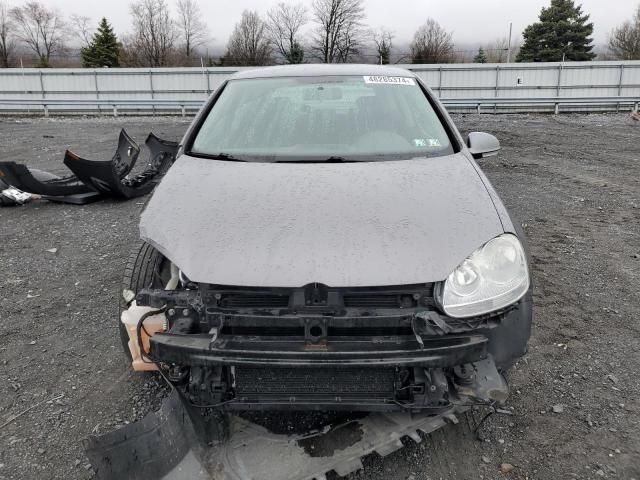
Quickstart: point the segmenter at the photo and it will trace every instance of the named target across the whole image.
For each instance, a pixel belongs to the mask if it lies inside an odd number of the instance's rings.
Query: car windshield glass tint
[[[231,161],[374,161],[445,155],[453,152],[447,133],[424,93],[412,77],[354,76],[328,76],[324,77],[291,77],[231,80],[223,91],[202,125],[192,145],[190,153]]]

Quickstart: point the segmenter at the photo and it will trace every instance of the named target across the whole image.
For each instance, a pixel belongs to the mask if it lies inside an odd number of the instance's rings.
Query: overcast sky
[[[364,0],[369,27],[386,26],[396,33],[396,44],[409,42],[415,30],[428,17],[433,17],[448,30],[453,31],[455,42],[461,45],[475,45],[488,42],[507,35],[509,22],[513,22],[514,38],[518,38],[527,25],[537,20],[541,7],[549,4],[551,0]],[[252,9],[264,13],[279,0],[200,0],[199,4],[210,31],[212,45],[224,45],[243,9]],[[112,23],[118,34],[126,33],[130,28],[128,13],[130,0],[89,1],[85,0],[41,0],[45,4],[57,7],[67,16],[76,13],[97,20],[104,15]],[[640,0],[579,0],[595,25],[594,36],[596,44],[604,44],[611,29],[630,17]],[[313,0],[300,0],[309,7]],[[167,0],[173,8],[176,0]],[[20,0],[8,0],[13,4],[18,4]]]

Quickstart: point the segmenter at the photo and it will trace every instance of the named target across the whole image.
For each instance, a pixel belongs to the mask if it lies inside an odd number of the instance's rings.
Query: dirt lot
[[[510,374],[512,416],[492,416],[480,430],[485,441],[475,440],[465,423],[479,419],[480,412],[433,435],[418,445],[407,439],[405,448],[383,459],[374,454],[365,460],[365,471],[352,475],[352,479],[529,479],[601,478],[640,479],[640,204],[640,123],[622,115],[510,116],[455,116],[463,133],[479,129],[496,134],[504,146],[502,154],[481,164],[513,214],[525,225],[533,258],[535,323],[529,353]],[[124,362],[116,328],[116,296],[126,256],[137,236],[137,222],[144,198],[127,202],[108,201],[81,207],[38,202],[17,208],[0,208],[0,479],[90,478],[93,474],[79,442],[89,433],[106,431],[138,418],[157,407],[165,389],[154,375],[132,374]],[[84,156],[110,157],[121,125],[141,143],[149,131],[178,140],[189,122],[181,118],[67,119],[0,119],[0,160],[24,161],[32,166],[63,174],[62,156],[67,146]],[[515,467],[505,475],[499,470],[503,462]]]

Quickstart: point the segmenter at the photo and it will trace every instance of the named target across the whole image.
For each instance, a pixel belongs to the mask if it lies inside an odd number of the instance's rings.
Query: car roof
[[[417,77],[414,73],[403,68],[380,65],[354,64],[302,64],[298,65],[290,65],[266,67],[240,71],[234,74],[230,79],[278,78],[276,77],[295,77],[306,76],[310,77],[319,76],[356,76],[375,75],[390,76]]]

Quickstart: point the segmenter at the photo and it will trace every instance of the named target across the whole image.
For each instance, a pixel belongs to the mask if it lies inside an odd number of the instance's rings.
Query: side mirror
[[[470,151],[474,158],[477,159],[496,155],[501,148],[499,140],[495,136],[482,132],[471,132],[468,137],[467,144]]]

